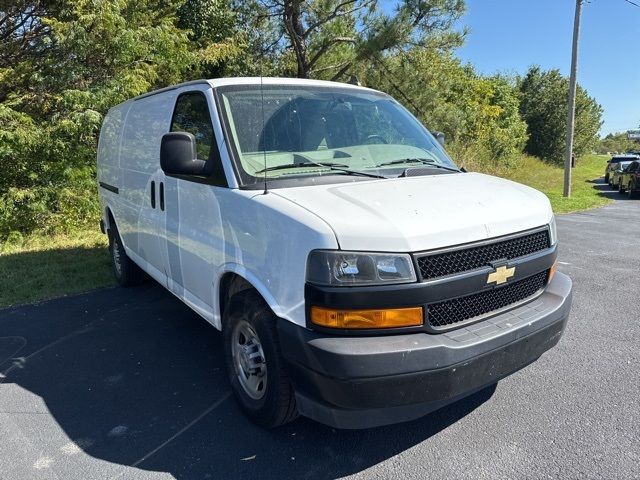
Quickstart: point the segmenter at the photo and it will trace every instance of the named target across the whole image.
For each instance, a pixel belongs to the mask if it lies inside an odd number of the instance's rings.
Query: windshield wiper
[[[275,170],[278,170],[292,168],[298,168],[314,166],[325,167],[333,171],[337,171],[352,175],[357,175],[375,178],[388,178],[382,175],[374,174],[361,171],[348,169],[343,167],[348,167],[348,165],[330,162],[316,162],[307,160],[307,161],[299,163],[273,166],[254,172],[257,174]]]
[[[329,162],[305,162],[299,163],[287,164],[272,166],[266,168],[255,172],[256,173],[262,173],[270,171],[285,169],[306,167],[307,168],[311,166],[334,167],[348,167],[348,165]]]
[[[460,172],[460,170],[456,168],[449,167],[435,163],[434,159],[422,158],[406,158],[383,163],[376,166],[378,167],[411,163],[419,163],[430,167],[443,169],[455,172]]]

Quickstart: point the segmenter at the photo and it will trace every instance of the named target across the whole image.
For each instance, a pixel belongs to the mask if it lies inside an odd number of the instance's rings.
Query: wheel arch
[[[107,205],[104,209],[104,213],[103,217],[105,225],[105,229],[107,234],[113,224],[117,227],[117,226],[113,212],[111,207]]]
[[[104,224],[105,232],[109,237],[111,228],[115,228],[119,235],[122,244],[127,252],[128,256],[130,253],[130,246],[124,238],[118,225],[118,220],[117,220],[111,205],[105,205],[104,210],[103,218]]]
[[[248,289],[252,289],[256,291],[270,308],[275,315],[281,317],[282,313],[278,302],[270,291],[259,278],[242,266],[237,264],[226,264],[220,271],[215,282],[213,295],[214,301],[214,323],[217,328],[221,330],[224,328],[223,321],[225,310],[228,306],[231,298],[234,294]]]

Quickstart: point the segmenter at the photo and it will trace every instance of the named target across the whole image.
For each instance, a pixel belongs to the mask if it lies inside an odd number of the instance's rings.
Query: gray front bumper
[[[409,420],[423,415],[492,384],[532,362],[558,342],[565,328],[571,305],[571,279],[558,272],[541,295],[533,301],[509,311],[456,330],[439,334],[418,333],[370,337],[339,337],[316,333],[284,321],[279,323],[280,340],[295,388],[300,413],[324,423],[343,428],[363,428]]]

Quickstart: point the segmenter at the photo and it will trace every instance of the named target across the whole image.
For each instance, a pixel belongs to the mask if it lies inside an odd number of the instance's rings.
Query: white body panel
[[[103,124],[98,155],[98,181],[118,188],[118,193],[99,187],[104,220],[113,215],[128,255],[148,273],[216,327],[220,329],[219,286],[224,273],[235,272],[257,288],[277,316],[305,326],[304,291],[307,255],[313,249],[335,249],[394,252],[414,252],[460,244],[508,234],[544,225],[553,218],[549,202],[541,193],[519,184],[479,174],[439,175],[277,189],[269,191],[239,189],[210,88],[230,84],[259,83],[259,79],[246,78],[193,82],[128,101],[110,110]],[[206,97],[228,186],[222,187],[165,176],[159,165],[160,138],[169,130],[176,100],[182,92],[201,91]],[[165,194],[165,209],[150,207],[151,182],[155,182],[156,196],[162,181]],[[263,83],[321,85],[325,82],[265,78]]]
[[[332,229],[317,216],[276,195],[238,189],[215,110],[210,86],[201,82],[195,84],[130,101],[111,109],[105,120],[101,136],[98,160],[98,181],[118,188],[118,194],[99,187],[101,204],[106,219],[110,210],[116,222],[128,255],[149,274],[211,323],[220,329],[219,298],[219,281],[226,272],[234,272],[247,280],[258,290],[278,316],[304,325],[304,282],[307,254],[312,249],[338,247]],[[213,119],[214,132],[219,146],[229,188],[219,187],[164,176],[159,164],[160,138],[168,131],[175,102],[179,94],[186,91],[202,91],[206,96]],[[165,211],[159,208],[159,198],[155,209],[150,206],[151,181],[155,183],[157,197],[160,183],[164,183]]]
[[[341,249],[389,252],[414,252],[452,246],[508,234],[542,226],[551,222],[552,212],[548,201],[542,193],[520,184],[482,174],[468,173],[412,177],[361,182],[349,184],[281,189],[277,193],[303,207],[313,211],[329,223],[335,231]]]

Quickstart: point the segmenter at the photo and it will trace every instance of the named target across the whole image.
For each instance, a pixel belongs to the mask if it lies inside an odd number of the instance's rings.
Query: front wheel
[[[605,174],[604,179],[604,183],[609,183],[610,176],[607,172],[607,174]]]
[[[224,353],[229,381],[235,396],[244,413],[255,423],[266,428],[273,428],[292,421],[298,415],[295,403],[294,391],[286,372],[276,329],[277,318],[266,303],[255,290],[245,290],[234,295],[225,311],[223,322],[223,331]]]

